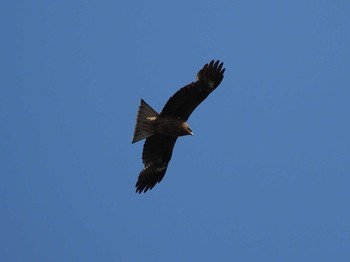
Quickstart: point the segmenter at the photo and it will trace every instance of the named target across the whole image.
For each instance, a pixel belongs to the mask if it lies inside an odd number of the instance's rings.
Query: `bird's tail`
[[[135,128],[132,143],[134,143],[138,141],[153,135],[155,134],[155,130],[154,123],[157,118],[160,115],[142,99],[141,98],[141,103],[138,110]]]

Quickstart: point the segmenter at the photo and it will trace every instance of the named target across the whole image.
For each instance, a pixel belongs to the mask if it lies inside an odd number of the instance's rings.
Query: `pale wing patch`
[[[209,81],[208,84],[209,89],[212,90],[214,89],[214,81]]]
[[[164,171],[167,167],[166,163],[165,165],[161,166],[162,167],[158,167],[154,170],[157,172],[161,172]]]

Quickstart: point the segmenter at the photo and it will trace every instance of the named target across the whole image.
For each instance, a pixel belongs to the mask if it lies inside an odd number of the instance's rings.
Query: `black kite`
[[[142,156],[144,168],[139,175],[136,185],[136,192],[141,193],[142,191],[146,192],[162,180],[165,174],[167,167],[172,155],[173,148],[178,137],[186,135],[194,135],[186,122],[191,114],[200,103],[205,100],[208,95],[217,88],[223,79],[225,70],[222,63],[213,60],[209,64],[205,64],[203,68],[198,72],[196,81],[185,86],[178,91],[168,100],[161,113],[159,114],[153,109],[142,99],[139,108],[132,143],[134,143],[142,139],[146,138],[143,150]]]

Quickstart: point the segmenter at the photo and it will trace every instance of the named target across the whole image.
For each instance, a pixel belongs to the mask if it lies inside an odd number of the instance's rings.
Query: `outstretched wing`
[[[191,114],[200,103],[205,100],[208,95],[217,88],[223,79],[225,69],[221,67],[224,65],[219,60],[214,63],[214,59],[208,64],[204,65],[204,67],[198,72],[197,77],[197,81],[187,85],[179,90],[168,100],[161,113],[161,115],[179,117],[184,120],[187,120]]]
[[[171,158],[173,149],[177,138],[163,135],[157,134],[146,139],[143,150],[142,157],[144,165],[144,168],[139,175],[138,180],[136,184],[136,192],[141,193],[142,191],[146,192],[154,187],[158,183],[162,180],[166,172],[168,164]]]

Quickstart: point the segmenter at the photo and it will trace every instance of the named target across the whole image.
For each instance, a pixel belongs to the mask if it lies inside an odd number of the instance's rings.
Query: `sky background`
[[[111,1],[6,1],[1,4],[0,13],[1,40],[0,115],[0,261],[321,261],[350,261],[350,101],[350,0],[245,1],[151,1],[115,0]],[[142,98],[159,112],[169,97],[181,87],[193,81],[199,69],[212,59],[221,59],[226,68],[224,81],[194,112],[188,122],[196,136],[179,138],[166,175],[162,182],[145,194],[136,194],[134,187],[139,173],[143,167],[141,157],[143,142],[131,144],[137,109]]]

